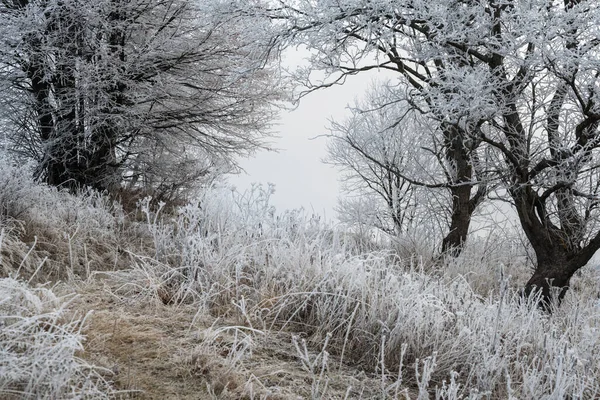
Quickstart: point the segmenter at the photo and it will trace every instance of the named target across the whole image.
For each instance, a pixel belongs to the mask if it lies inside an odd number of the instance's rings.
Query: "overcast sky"
[[[334,210],[339,194],[338,170],[321,162],[326,156],[327,139],[316,137],[328,133],[327,128],[331,119],[341,121],[348,113],[347,106],[364,94],[376,77],[375,73],[350,77],[345,84],[313,92],[302,99],[298,108],[290,112],[282,112],[279,124],[275,129],[279,138],[273,139],[273,146],[280,149],[278,153],[261,151],[253,158],[241,161],[241,165],[247,172],[230,178],[229,181],[240,191],[247,189],[253,183],[275,183],[276,191],[271,201],[278,211],[303,207],[310,213],[314,212],[325,216],[328,221],[335,218]]]

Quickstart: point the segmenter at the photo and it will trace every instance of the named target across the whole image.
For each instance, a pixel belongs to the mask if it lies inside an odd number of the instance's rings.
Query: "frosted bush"
[[[106,399],[113,397],[113,391],[96,369],[77,357],[76,353],[83,350],[83,336],[81,332],[85,320],[78,319],[66,320],[65,315],[67,299],[58,297],[49,289],[42,288],[34,289],[22,282],[10,278],[0,279],[0,398],[7,399]]]

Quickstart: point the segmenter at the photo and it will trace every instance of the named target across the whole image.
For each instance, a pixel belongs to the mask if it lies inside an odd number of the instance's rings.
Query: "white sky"
[[[301,100],[298,108],[289,112],[282,112],[279,124],[275,129],[278,138],[272,139],[273,147],[280,149],[278,153],[262,151],[253,158],[240,161],[246,173],[231,176],[229,180],[240,192],[248,189],[252,183],[275,183],[275,193],[271,201],[278,211],[303,207],[307,212],[320,214],[330,221],[336,218],[334,210],[339,193],[338,170],[321,162],[326,156],[327,139],[314,137],[328,133],[327,128],[331,119],[341,121],[348,113],[347,107],[364,94],[371,84],[376,73],[369,73],[348,78],[345,84],[328,88],[309,94]]]

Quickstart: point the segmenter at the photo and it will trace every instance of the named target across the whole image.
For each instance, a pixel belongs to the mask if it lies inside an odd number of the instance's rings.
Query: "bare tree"
[[[367,216],[370,225],[390,235],[396,236],[428,226],[428,230],[448,232],[450,209],[438,206],[451,204],[447,191],[452,185],[451,177],[435,128],[395,97],[393,87],[382,84],[371,89],[366,98],[350,109],[352,115],[342,122],[333,122],[326,161],[340,168],[342,172],[342,189],[350,196],[359,196],[358,202],[345,199],[340,210],[355,213],[360,205],[360,217],[365,224]]]
[[[305,44],[314,51],[313,64],[338,75],[320,86],[330,84],[347,74],[375,68],[394,69],[413,90],[410,97],[414,106],[439,122],[446,141],[448,160],[456,165],[453,218],[466,219],[473,200],[475,155],[482,142],[496,150],[498,163],[484,167],[499,173],[518,214],[521,225],[537,257],[536,270],[526,286],[526,293],[542,291],[544,304],[550,300],[553,288],[566,288],[573,274],[587,263],[600,246],[598,177],[600,134],[599,36],[600,10],[597,2],[585,0],[544,1],[536,0],[521,2],[490,0],[476,2],[447,0],[433,2],[411,1],[406,2],[342,0],[292,1],[281,0],[266,12],[279,21],[290,42]],[[559,299],[566,290],[560,289]]]
[[[446,52],[441,56],[427,54],[426,42],[421,39],[422,33],[410,25],[420,22],[416,19],[407,21],[407,16],[402,14],[402,8],[429,7],[425,5],[399,4],[383,0],[365,1],[349,0],[336,1],[330,0],[308,1],[300,0],[280,0],[261,10],[255,8],[254,13],[262,13],[279,22],[281,29],[280,37],[285,44],[306,46],[312,53],[310,67],[298,69],[295,74],[296,81],[305,85],[308,92],[344,82],[347,76],[377,69],[395,72],[401,81],[410,87],[410,105],[437,121],[442,139],[442,150],[451,174],[448,189],[451,193],[451,207],[450,230],[443,242],[443,253],[458,256],[467,237],[473,213],[485,197],[487,190],[487,183],[476,174],[478,154],[482,141],[467,128],[480,124],[481,117],[466,114],[456,115],[438,106],[443,101],[428,90],[432,87],[439,87],[452,76],[445,73],[458,68],[466,61],[449,46],[443,46]],[[448,98],[457,97],[450,85],[446,85],[442,94]],[[325,78],[320,74],[313,74],[314,69],[325,73]]]
[[[2,111],[11,130],[12,149],[39,162],[38,176],[50,184],[75,188],[83,185],[110,190],[123,183],[178,188],[219,168],[230,169],[235,165],[235,157],[247,154],[262,146],[274,113],[273,104],[281,98],[277,70],[266,65],[274,59],[268,33],[269,21],[263,18],[242,17],[222,2],[171,0],[2,0],[0,4],[0,15],[4,24],[0,29],[0,77],[5,100]]]

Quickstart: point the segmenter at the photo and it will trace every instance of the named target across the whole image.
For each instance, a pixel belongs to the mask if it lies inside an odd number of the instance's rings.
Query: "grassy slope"
[[[21,171],[3,164],[7,174],[0,178],[1,229],[0,266],[3,275],[18,276],[31,282],[1,281],[19,287],[25,298],[51,298],[20,309],[1,309],[0,319],[7,326],[24,330],[19,346],[4,346],[0,355],[0,394],[34,398],[135,398],[172,399],[423,398],[594,398],[600,394],[598,276],[590,268],[579,275],[563,306],[550,317],[519,301],[516,291],[528,273],[517,248],[504,239],[473,243],[461,259],[441,265],[416,262],[418,254],[406,259],[384,246],[365,248],[364,242],[349,234],[334,230],[296,211],[275,215],[268,202],[270,193],[258,189],[241,197],[218,189],[172,215],[142,202],[137,213],[128,216],[108,200],[93,194],[74,197],[31,183]],[[65,351],[51,359],[57,364],[68,362],[71,368],[53,377],[54,368],[36,369],[41,352],[27,351],[36,340],[51,333],[50,343],[64,343]],[[44,293],[31,287],[49,281],[64,283]],[[15,373],[10,357],[21,360],[21,369]],[[11,303],[22,304],[20,298],[6,293]],[[14,321],[27,321],[22,327]]]

